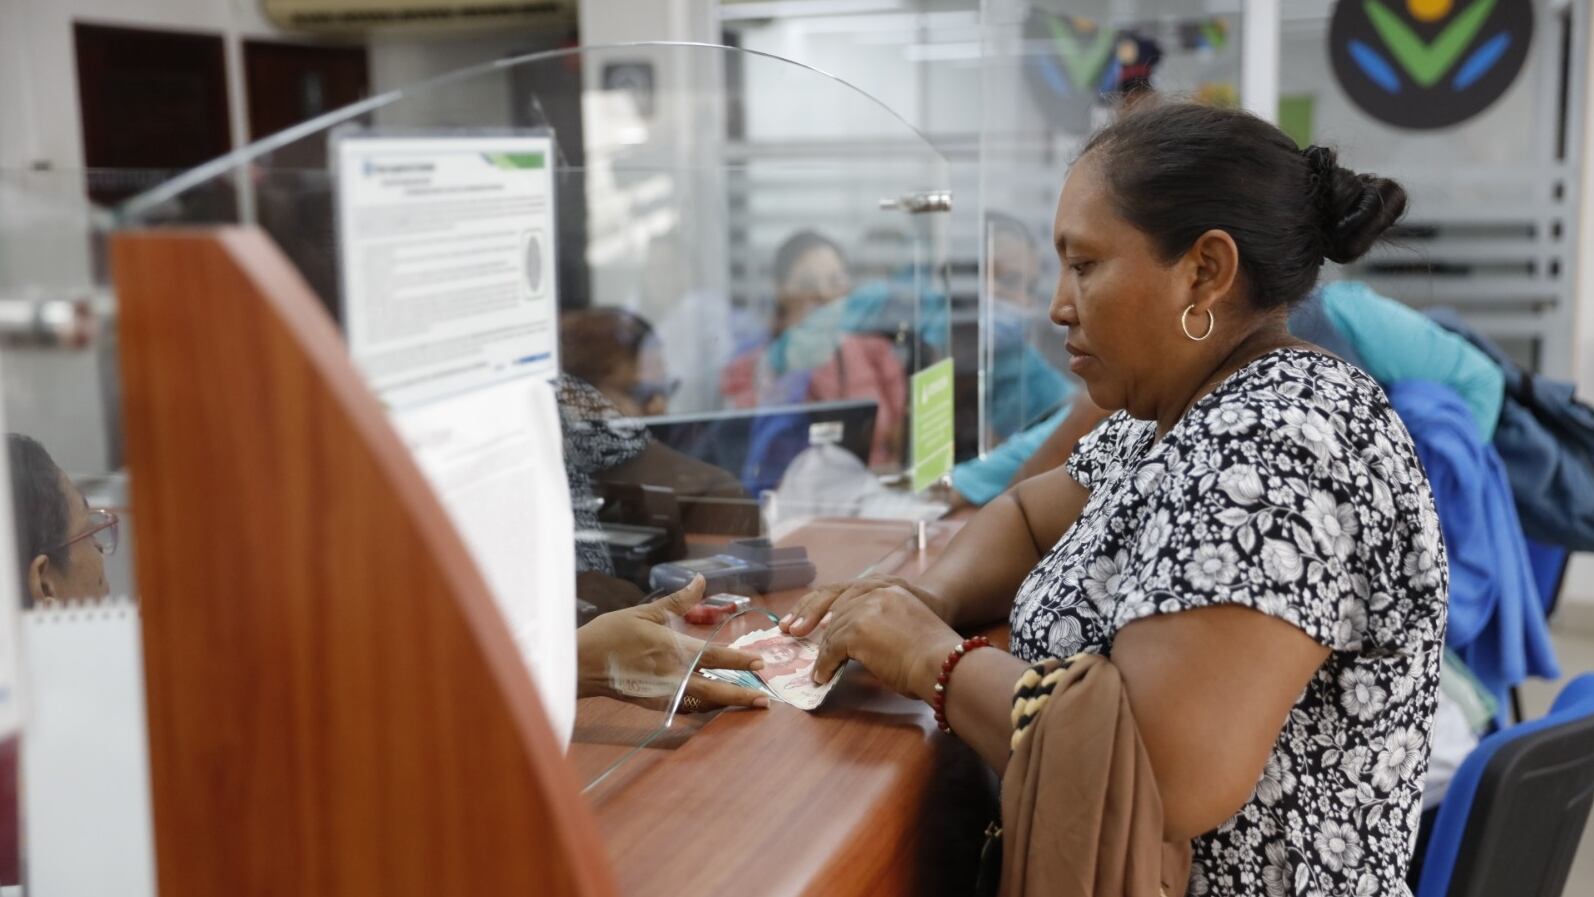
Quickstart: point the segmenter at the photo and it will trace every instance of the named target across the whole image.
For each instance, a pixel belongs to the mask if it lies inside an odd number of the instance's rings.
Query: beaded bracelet
[[[975,649],[991,645],[987,637],[981,636],[974,636],[957,645],[948,655],[943,663],[934,688],[934,695],[931,703],[936,723],[941,730],[950,734],[952,731],[947,721],[945,709],[946,690],[952,671],[967,653]]]

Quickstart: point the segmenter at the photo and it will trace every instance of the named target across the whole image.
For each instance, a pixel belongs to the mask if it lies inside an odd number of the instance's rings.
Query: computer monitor
[[[837,443],[867,464],[870,457],[878,404],[871,400],[848,400],[800,405],[660,416],[639,420],[658,441],[678,451],[738,476],[750,496],[776,487],[791,461],[812,443]]]

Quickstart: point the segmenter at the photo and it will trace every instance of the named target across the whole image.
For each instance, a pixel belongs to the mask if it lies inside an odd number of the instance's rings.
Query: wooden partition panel
[[[113,249],[120,313],[127,455],[138,528],[136,564],[141,594],[159,893],[164,897],[237,897],[611,895],[613,886],[596,830],[539,704],[532,683],[480,573],[356,369],[322,306],[268,238],[252,229],[131,233],[116,237]]]

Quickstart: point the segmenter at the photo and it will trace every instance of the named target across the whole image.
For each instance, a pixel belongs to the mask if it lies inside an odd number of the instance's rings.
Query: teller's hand
[[[669,627],[671,617],[679,617],[702,599],[705,583],[700,575],[682,590],[649,603],[601,615],[578,629],[578,693],[581,697],[602,695],[651,706],[666,706],[704,643]],[[714,680],[693,673],[685,693],[710,707],[729,706],[768,707],[768,697],[757,691]],[[724,669],[758,670],[764,662],[756,655],[719,645],[709,645],[702,655],[701,667]]]

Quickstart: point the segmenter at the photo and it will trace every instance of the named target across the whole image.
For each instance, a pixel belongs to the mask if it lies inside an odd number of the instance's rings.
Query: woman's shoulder
[[[1214,391],[1192,416],[1183,441],[1209,465],[1250,464],[1324,476],[1349,483],[1362,479],[1370,464],[1405,483],[1420,466],[1412,439],[1381,386],[1352,365],[1318,350],[1284,349],[1259,359]]]
[[[1243,368],[1206,398],[1200,407],[1196,423],[1216,436],[1261,434],[1290,435],[1304,425],[1314,436],[1354,441],[1405,433],[1382,387],[1358,368],[1324,351],[1305,348],[1286,348],[1269,353]]]
[[[1155,435],[1155,422],[1136,419],[1127,410],[1120,410],[1108,416],[1082,438],[1069,456],[1066,466],[1069,475],[1084,488],[1093,489],[1100,483],[1117,475],[1122,469],[1125,458],[1133,456],[1143,450],[1143,445]]]
[[[1229,384],[1244,388],[1248,392],[1259,390],[1265,395],[1269,385],[1297,384],[1307,386],[1320,385],[1340,391],[1361,392],[1383,399],[1383,391],[1376,381],[1354,365],[1325,350],[1313,346],[1297,345],[1274,350],[1257,358],[1230,379]],[[1292,397],[1300,395],[1299,389],[1282,390],[1283,395]]]

